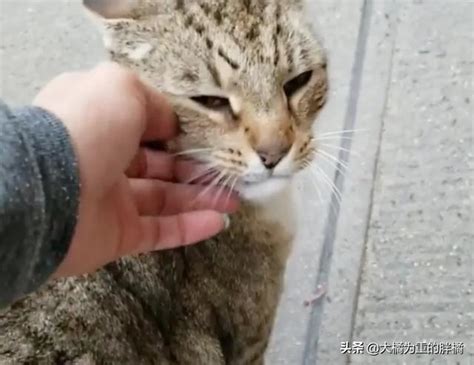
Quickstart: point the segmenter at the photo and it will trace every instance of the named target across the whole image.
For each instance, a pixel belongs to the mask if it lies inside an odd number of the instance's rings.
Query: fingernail
[[[223,214],[222,217],[223,217],[224,225],[224,230],[227,230],[229,228],[231,221],[230,223],[230,218],[228,214]]]

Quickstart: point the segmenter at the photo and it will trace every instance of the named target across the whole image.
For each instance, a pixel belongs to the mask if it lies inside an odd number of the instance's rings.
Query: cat
[[[217,178],[238,191],[243,200],[240,210],[232,216],[229,228],[216,237],[194,246],[122,259],[93,274],[50,282],[43,289],[0,312],[0,364],[69,364],[74,365],[127,364],[251,365],[263,364],[283,283],[283,275],[295,229],[291,198],[291,180],[294,175],[311,163],[317,151],[312,132],[313,121],[326,102],[328,83],[325,53],[306,19],[303,0],[83,0],[84,4],[103,27],[105,45],[112,60],[138,71],[142,77],[166,95],[173,105],[179,118],[181,132],[172,149],[190,154],[220,174]]]

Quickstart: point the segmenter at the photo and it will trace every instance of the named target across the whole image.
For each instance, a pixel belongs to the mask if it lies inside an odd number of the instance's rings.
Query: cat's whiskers
[[[341,163],[340,159],[333,158],[333,159],[328,158],[326,154],[321,153],[320,152],[319,157],[323,158],[321,159],[328,164],[336,170],[343,176],[346,176],[347,172],[350,171],[349,166],[342,164]]]
[[[324,205],[327,201],[327,198],[325,201],[324,196],[327,193],[323,193],[322,189],[320,187],[320,181],[321,173],[318,172],[320,171],[315,171],[311,169],[309,169],[309,171],[312,177],[310,179],[318,197],[319,203],[317,202],[316,204]],[[332,190],[331,186],[323,179],[324,186],[327,186]],[[333,213],[335,213],[335,209],[333,205],[331,204],[330,203],[330,208]]]
[[[201,154],[210,152],[214,149],[212,148],[198,148],[194,149],[190,149],[178,152],[172,155],[175,156],[188,156]]]
[[[322,146],[333,150],[342,151],[341,153],[361,155],[350,149],[339,145],[327,143],[317,143],[321,141],[336,141],[341,139],[346,140],[352,140],[354,137],[346,135],[350,133],[366,131],[364,130],[358,130],[345,130],[337,132],[328,132],[312,139],[316,156],[320,156],[322,161],[324,161],[343,176],[347,174],[349,167],[347,161],[332,154],[330,150],[329,151],[321,148]],[[313,178],[313,185],[321,203],[323,202],[322,193],[318,182],[321,181],[329,188],[338,204],[341,205],[343,197],[342,193],[335,183],[321,167],[312,163],[318,160],[314,158],[309,164],[309,170]],[[331,209],[334,214],[335,207],[334,204],[331,204]],[[306,167],[306,159],[303,162],[303,167]]]
[[[339,189],[334,183],[328,176],[326,172],[318,166],[316,165],[312,166],[317,170],[310,170],[314,173],[318,172],[319,174],[323,179],[327,185],[335,195],[336,199],[339,204],[341,204],[342,200],[342,193]]]
[[[214,177],[212,181],[208,184],[207,185],[203,185],[201,190],[196,196],[191,203],[191,207],[192,206],[202,197],[206,194],[217,185],[219,180],[221,179],[222,173],[221,171],[217,176]]]
[[[231,183],[230,188],[227,194],[226,201],[225,199],[225,204],[227,205],[229,201],[233,191],[234,191],[235,186],[239,178],[239,176],[238,175],[234,175],[234,177]]]
[[[202,190],[196,197],[193,201],[192,204],[193,204],[199,199],[209,192],[211,190],[217,186],[218,186],[219,182],[227,175],[225,170],[221,170],[223,171],[218,171],[218,175],[207,185],[204,186]]]
[[[325,172],[317,166],[318,170],[309,169],[310,171],[316,181],[319,181],[320,176],[324,184],[329,188],[329,192],[334,192],[335,199],[338,205],[341,205],[342,199],[340,195],[339,189],[335,186]],[[330,211],[336,216],[337,210],[329,197],[329,203]],[[318,193],[320,197],[322,194],[317,183],[316,182],[313,184]],[[321,198],[320,200],[324,205],[324,199]],[[336,187],[337,191],[334,189]],[[331,194],[328,195],[331,196]]]
[[[318,196],[319,202],[320,205],[324,204],[323,195],[321,190],[318,184],[317,177],[313,170],[309,169],[310,173],[314,176],[314,179],[310,179],[310,182],[311,180],[313,186],[315,189]]]
[[[188,184],[190,184],[202,178],[208,177],[212,177],[214,175],[218,173],[218,171],[214,168],[218,165],[214,163],[209,164],[205,165],[205,169],[198,172],[192,176],[187,180],[183,183]]]
[[[339,166],[342,166],[346,171],[349,170],[349,167],[346,162],[342,161],[341,159],[337,158],[331,154],[326,151],[319,149],[318,148],[317,154],[318,154],[322,157],[324,157],[329,160],[335,163],[336,169],[338,165]]]
[[[311,147],[311,152],[309,153],[303,158],[299,162],[299,170],[304,173],[308,172],[310,174],[309,179],[313,188],[315,189],[317,195],[316,206],[324,204],[325,200],[324,199],[324,195],[321,188],[319,184],[320,180],[320,175],[319,171],[314,171],[312,168],[314,162],[315,164],[315,158],[317,155],[318,150],[314,147]],[[324,184],[329,186],[326,180],[323,180]]]
[[[359,133],[363,132],[367,132],[370,130],[366,129],[344,129],[346,130],[334,131],[333,131],[321,133],[317,134],[321,137],[323,137],[337,135],[342,135]]]
[[[328,141],[348,140],[351,141],[353,140],[353,137],[341,135],[335,135],[337,136],[333,136],[317,137],[313,138],[313,142]]]
[[[218,201],[222,194],[228,186],[228,183],[232,180],[233,176],[233,175],[228,173],[228,171],[225,171],[225,176],[224,174],[222,182],[223,183],[219,184],[219,188],[215,195],[213,199],[212,206],[215,207]]]
[[[341,165],[336,164],[335,162],[328,159],[325,156],[321,155],[322,159],[337,171],[343,176],[345,177],[349,170],[348,168],[345,168]]]
[[[360,153],[351,149],[349,149],[339,146],[331,144],[328,144],[323,143],[318,145],[319,146],[321,146],[346,152],[350,155],[355,155],[359,157],[360,157]]]
[[[204,173],[185,181],[184,183],[186,184],[190,184],[205,185],[205,181],[206,181],[211,178],[215,177],[218,173],[218,172],[214,170],[212,168],[210,169]]]

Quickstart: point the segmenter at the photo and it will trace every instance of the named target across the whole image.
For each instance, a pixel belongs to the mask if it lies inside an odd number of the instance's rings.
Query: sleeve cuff
[[[37,252],[33,257],[33,262],[25,277],[24,286],[21,294],[26,294],[36,289],[46,281],[54,272],[67,254],[76,227],[79,204],[80,184],[78,165],[73,147],[67,129],[61,121],[49,112],[39,107],[25,107],[14,111],[15,123],[21,123],[20,130],[24,145],[28,147],[28,157],[35,160],[36,169],[30,173],[39,175],[40,191],[35,192],[41,196],[36,197],[44,201],[37,207],[43,211],[39,215],[42,219],[41,237],[34,248]],[[26,180],[37,179],[34,176]]]

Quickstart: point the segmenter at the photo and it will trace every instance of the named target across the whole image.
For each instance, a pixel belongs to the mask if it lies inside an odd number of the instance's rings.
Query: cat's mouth
[[[288,173],[278,172],[271,170],[260,171],[257,173],[249,173],[239,176],[225,174],[223,170],[217,169],[204,169],[205,174],[199,174],[199,179],[192,179],[193,183],[217,186],[225,186],[240,194],[242,198],[250,200],[259,200],[267,198],[280,191],[286,186],[288,185],[293,175]]]

